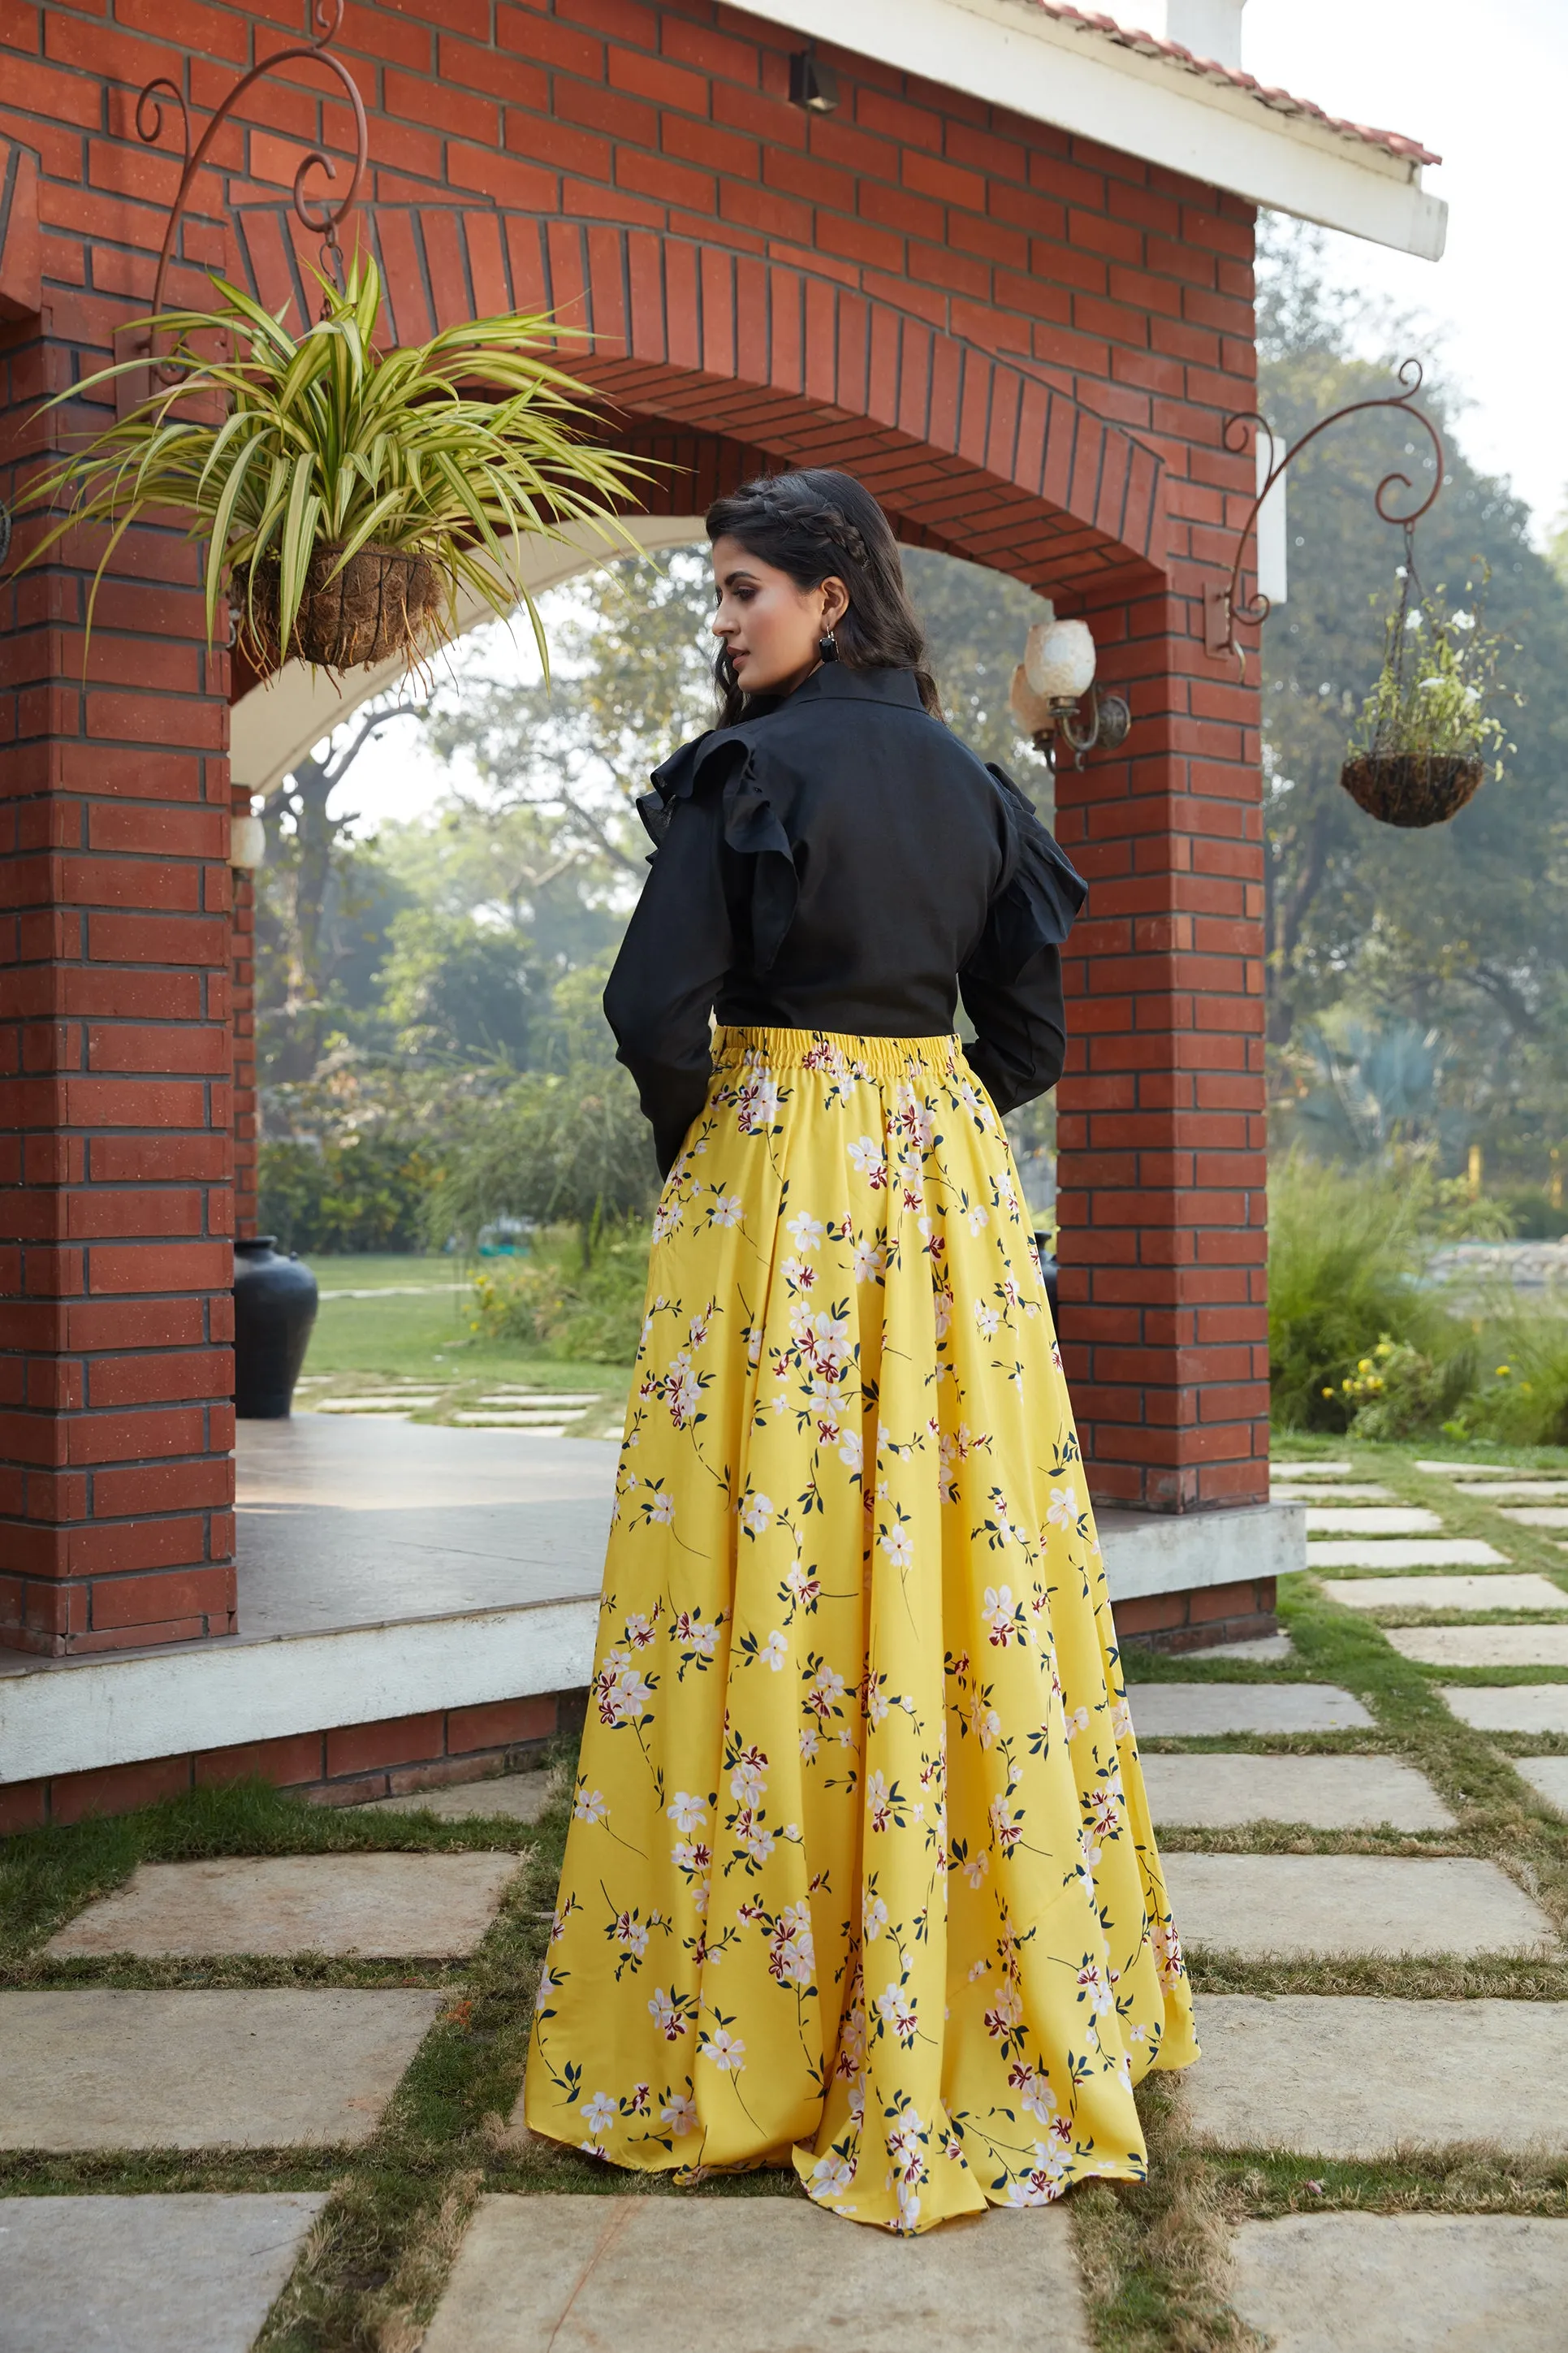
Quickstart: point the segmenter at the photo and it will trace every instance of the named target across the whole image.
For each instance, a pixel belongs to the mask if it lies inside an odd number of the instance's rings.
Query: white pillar
[[[1195,57],[1212,59],[1226,67],[1239,68],[1242,61],[1242,15],[1247,0],[1167,0],[1166,37],[1188,48]]]

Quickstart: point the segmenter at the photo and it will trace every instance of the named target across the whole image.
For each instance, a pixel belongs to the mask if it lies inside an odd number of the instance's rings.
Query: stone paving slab
[[[1480,1497],[1489,1501],[1528,1502],[1531,1500],[1543,1501],[1568,1498],[1568,1480],[1523,1479],[1516,1481],[1501,1480],[1476,1485],[1458,1485],[1457,1493]]]
[[[1439,1830],[1452,1827],[1455,1819],[1422,1774],[1408,1765],[1381,1756],[1325,1757],[1206,1754],[1149,1756],[1142,1763],[1155,1825],[1202,1829],[1269,1820],[1331,1829],[1374,1827],[1386,1823],[1402,1830]]]
[[[1314,1482],[1300,1485],[1294,1482],[1278,1479],[1270,1483],[1270,1501],[1302,1501],[1315,1504],[1321,1501],[1325,1503],[1395,1504],[1398,1500],[1394,1491],[1384,1485],[1374,1484]]]
[[[1539,1624],[1476,1626],[1456,1625],[1384,1629],[1386,1641],[1404,1656],[1420,1663],[1472,1667],[1568,1665],[1568,1624]]]
[[[1417,1458],[1414,1468],[1426,1474],[1483,1480],[1527,1477],[1516,1465],[1471,1463]]]
[[[517,1855],[371,1853],[216,1859],[174,1864],[141,1865],[123,1887],[90,1905],[50,1939],[44,1951],[53,1957],[130,1952],[139,1956],[289,1955],[309,1952],[366,1957],[461,1957],[471,1952],[489,1929],[508,1882],[521,1866]]]
[[[526,1823],[537,1821],[550,1799],[552,1778],[547,1770],[523,1772],[366,1801],[351,1810],[389,1812],[426,1811],[446,1821],[498,1815]]]
[[[370,2137],[398,2081],[447,2000],[439,1991],[323,1989],[139,1991],[81,1987],[68,1990],[0,1992],[0,2148],[57,2151],[357,2144]]]
[[[1173,1852],[1163,1859],[1176,1927],[1184,1944],[1259,1959],[1341,1954],[1419,1956],[1521,1953],[1560,1955],[1548,1917],[1493,1863],[1472,1859],[1326,1855],[1210,1855]]]
[[[1331,1504],[1307,1510],[1306,1525],[1309,1537],[1323,1535],[1359,1535],[1390,1537],[1439,1535],[1443,1523],[1438,1513],[1424,1507],[1363,1505],[1338,1506]]]
[[[1555,1530],[1568,1529],[1568,1507],[1547,1505],[1502,1507],[1500,1515],[1510,1522],[1522,1526]]]
[[[1568,1757],[1514,1758],[1514,1769],[1559,1811],[1568,1817]]]
[[[1328,1567],[1365,1567],[1394,1571],[1449,1567],[1507,1567],[1508,1558],[1481,1538],[1400,1538],[1392,1536],[1379,1539],[1342,1538],[1317,1539],[1309,1546],[1308,1567],[1317,1570]]]
[[[1436,2147],[1458,2141],[1494,2140],[1512,2154],[1568,2152],[1568,2003],[1488,2000],[1433,2001],[1359,1997],[1200,1995],[1195,2007],[1203,2058],[1183,2079],[1193,2135],[1200,2142],[1230,2148],[1263,2148],[1344,2160],[1365,2160],[1391,2154],[1403,2143]]]
[[[1194,1737],[1241,1732],[1292,1734],[1372,1726],[1373,1720],[1361,1701],[1339,1687],[1314,1683],[1274,1684],[1194,1683],[1131,1684],[1127,1690],[1135,1729],[1140,1737]]]
[[[1288,1662],[1296,1655],[1289,1633],[1279,1631],[1271,1635],[1209,1646],[1184,1652],[1184,1658],[1195,1661],[1229,1660],[1272,1663]]]
[[[1291,1461],[1276,1459],[1271,1463],[1271,1475],[1277,1474],[1283,1479],[1344,1477],[1352,1474],[1352,1465],[1348,1461]]]
[[[730,2353],[796,2353],[815,2346],[867,2353],[1039,2353],[1044,2326],[1053,2353],[1089,2353],[1089,2345],[1067,2208],[994,2210],[906,2241],[830,2216],[802,2197],[696,2200],[550,2195],[481,2200],[424,2344],[424,2353],[599,2353],[635,2347],[637,2353],[693,2353],[710,2347]]]
[[[288,2277],[305,2233],[326,2200],[326,2192],[245,2195],[194,2193],[133,2196],[16,2197],[0,2201],[0,2353],[247,2353]]]
[[[1232,2304],[1244,2319],[1267,2335],[1273,2353],[1562,2353],[1568,2297],[1568,2222],[1520,2216],[1380,2215],[1348,2212],[1296,2216],[1241,2225],[1235,2235]]]
[[[1542,1610],[1568,1610],[1568,1591],[1541,1575],[1519,1574],[1507,1576],[1405,1576],[1384,1578],[1336,1578],[1327,1583],[1328,1595],[1338,1604],[1353,1609],[1446,1609]]]
[[[1538,1735],[1568,1734],[1568,1683],[1536,1685],[1441,1687],[1441,1696],[1462,1721],[1482,1731]]]

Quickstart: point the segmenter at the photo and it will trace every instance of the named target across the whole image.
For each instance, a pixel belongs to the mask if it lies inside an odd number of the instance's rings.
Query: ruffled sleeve
[[[1087,887],[1014,781],[1002,769],[987,764],[1001,795],[1006,834],[1003,875],[991,904],[984,931],[958,976],[965,1009],[978,1034],[968,1056],[1000,1111],[1006,1112],[1047,1092],[1059,1078],[1065,1059],[1066,1035],[1060,948],[1087,897]]]
[[[769,797],[765,780],[765,760],[755,742],[740,730],[719,730],[692,741],[653,773],[654,792],[638,800],[638,810],[656,847],[665,839],[675,807],[683,800],[707,799],[716,788],[732,918],[743,938],[750,967],[759,975],[770,970],[795,916],[799,888],[795,847]]]

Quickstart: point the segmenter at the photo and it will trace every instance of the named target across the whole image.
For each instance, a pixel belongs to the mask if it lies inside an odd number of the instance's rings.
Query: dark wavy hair
[[[939,720],[942,715],[936,684],[930,670],[924,634],[909,599],[895,537],[879,503],[860,483],[837,470],[811,469],[753,480],[711,504],[705,520],[710,541],[731,536],[752,555],[787,575],[805,591],[835,575],[844,582],[849,607],[834,629],[839,659],[849,668],[900,668],[913,671],[925,710]],[[744,716],[748,701],[722,648],[715,664],[720,726],[733,725]]]

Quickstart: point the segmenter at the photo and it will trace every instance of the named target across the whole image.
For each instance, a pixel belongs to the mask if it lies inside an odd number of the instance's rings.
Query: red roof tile
[[[1343,137],[1371,144],[1418,164],[1441,163],[1441,157],[1403,134],[1333,117],[1317,105],[1278,88],[1267,86],[1244,70],[1196,57],[1181,44],[1122,26],[1106,14],[1085,12],[1060,0],[1031,0],[1043,14],[1075,29],[1089,31],[1143,56],[1168,61],[1206,80],[1238,90],[1276,111],[1304,117]]]

